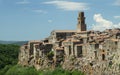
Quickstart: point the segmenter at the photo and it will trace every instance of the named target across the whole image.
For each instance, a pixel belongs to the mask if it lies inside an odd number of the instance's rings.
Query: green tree
[[[17,45],[9,44],[0,44],[0,70],[5,71],[4,68],[6,69],[5,65],[6,66],[8,67],[10,65],[16,65],[18,61],[18,56],[19,48],[21,48]]]

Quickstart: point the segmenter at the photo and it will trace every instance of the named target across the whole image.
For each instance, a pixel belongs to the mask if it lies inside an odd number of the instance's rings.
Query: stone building
[[[73,69],[79,69],[83,71],[88,75],[97,75],[95,74],[102,75],[116,75],[120,74],[120,70],[119,72],[120,66],[120,30],[119,28],[111,29],[107,29],[101,32],[100,31],[96,31],[90,30],[92,31],[87,31],[86,25],[85,22],[84,12],[79,12],[77,21],[78,19],[77,29],[75,30],[56,30],[52,31],[49,37],[41,41],[30,41],[26,44],[22,46],[21,45],[19,56],[19,64],[26,65],[32,65],[36,67],[36,65],[39,66],[39,69],[44,68],[45,66],[46,65],[49,67],[51,65],[47,65],[48,64],[52,64],[53,65],[62,63],[63,68],[72,70],[71,69],[71,64],[73,67]],[[50,60],[46,62],[45,60],[50,51],[54,52],[53,61]],[[111,68],[115,70],[114,71],[112,70],[111,72]],[[75,60],[77,61],[73,61],[73,57]],[[42,63],[40,66],[40,62],[42,62]],[[71,60],[72,58],[72,61],[68,61]],[[44,59],[45,62],[43,62]],[[42,67],[43,65],[44,65],[44,67]],[[47,63],[45,64],[43,63]],[[116,74],[113,74],[114,73]]]
[[[29,54],[28,44],[26,44],[20,47],[20,49],[19,58],[18,56],[19,62],[17,63],[24,65],[28,65],[29,57],[30,57]],[[24,62],[23,63],[23,61],[24,61]]]

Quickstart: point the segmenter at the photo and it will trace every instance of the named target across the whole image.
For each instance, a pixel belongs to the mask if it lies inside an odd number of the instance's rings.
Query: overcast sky
[[[89,30],[101,30],[101,31],[105,29],[114,28],[120,27],[120,0],[0,0],[0,40],[37,40],[42,39],[49,36],[51,31],[54,30],[66,30],[64,29],[71,30],[76,30],[78,12],[83,11],[85,12],[86,22],[88,31]]]

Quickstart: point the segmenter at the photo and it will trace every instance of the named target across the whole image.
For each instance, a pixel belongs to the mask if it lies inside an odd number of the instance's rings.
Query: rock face
[[[112,63],[110,65],[110,61],[101,61],[91,60],[87,60],[84,58],[75,58],[74,60],[68,59],[64,62],[62,66],[64,68],[62,69],[73,70],[78,70],[82,71],[86,73],[86,75],[119,75],[120,73],[119,69],[120,71],[120,69],[118,64],[112,62],[115,60],[111,60]]]
[[[78,21],[77,30],[58,30],[52,31],[50,36],[41,41],[37,40],[30,41],[21,47],[19,55],[19,61],[18,63],[24,66],[33,66],[37,69],[53,69],[58,66],[62,66],[64,69],[73,70],[80,70],[84,72],[88,75],[119,75],[120,73],[120,29],[108,29],[102,32],[98,31],[86,31],[86,26],[85,21],[84,12],[80,12],[78,17]]]

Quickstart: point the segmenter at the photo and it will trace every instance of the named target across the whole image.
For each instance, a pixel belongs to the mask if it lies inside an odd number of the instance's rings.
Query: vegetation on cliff
[[[40,72],[39,75],[85,75],[83,72],[79,71],[76,70],[72,71],[65,70],[59,67],[58,66],[55,70],[51,70],[45,71]]]
[[[61,68],[57,68],[54,70],[50,70],[38,71],[33,67],[25,67],[18,65],[14,65],[16,66],[7,66],[3,69],[0,71],[1,72],[0,75],[86,75],[80,71],[74,70],[75,71],[71,71],[65,70]]]
[[[31,67],[23,67],[19,65],[16,65],[12,67],[4,74],[7,75],[38,75],[38,72],[35,68]]]
[[[23,67],[19,65],[16,65],[12,67],[3,75],[86,75],[80,71],[76,71],[78,70],[71,71],[65,70],[61,68],[57,68],[54,70],[43,70],[45,71],[41,70],[43,71],[38,71],[33,67]]]

